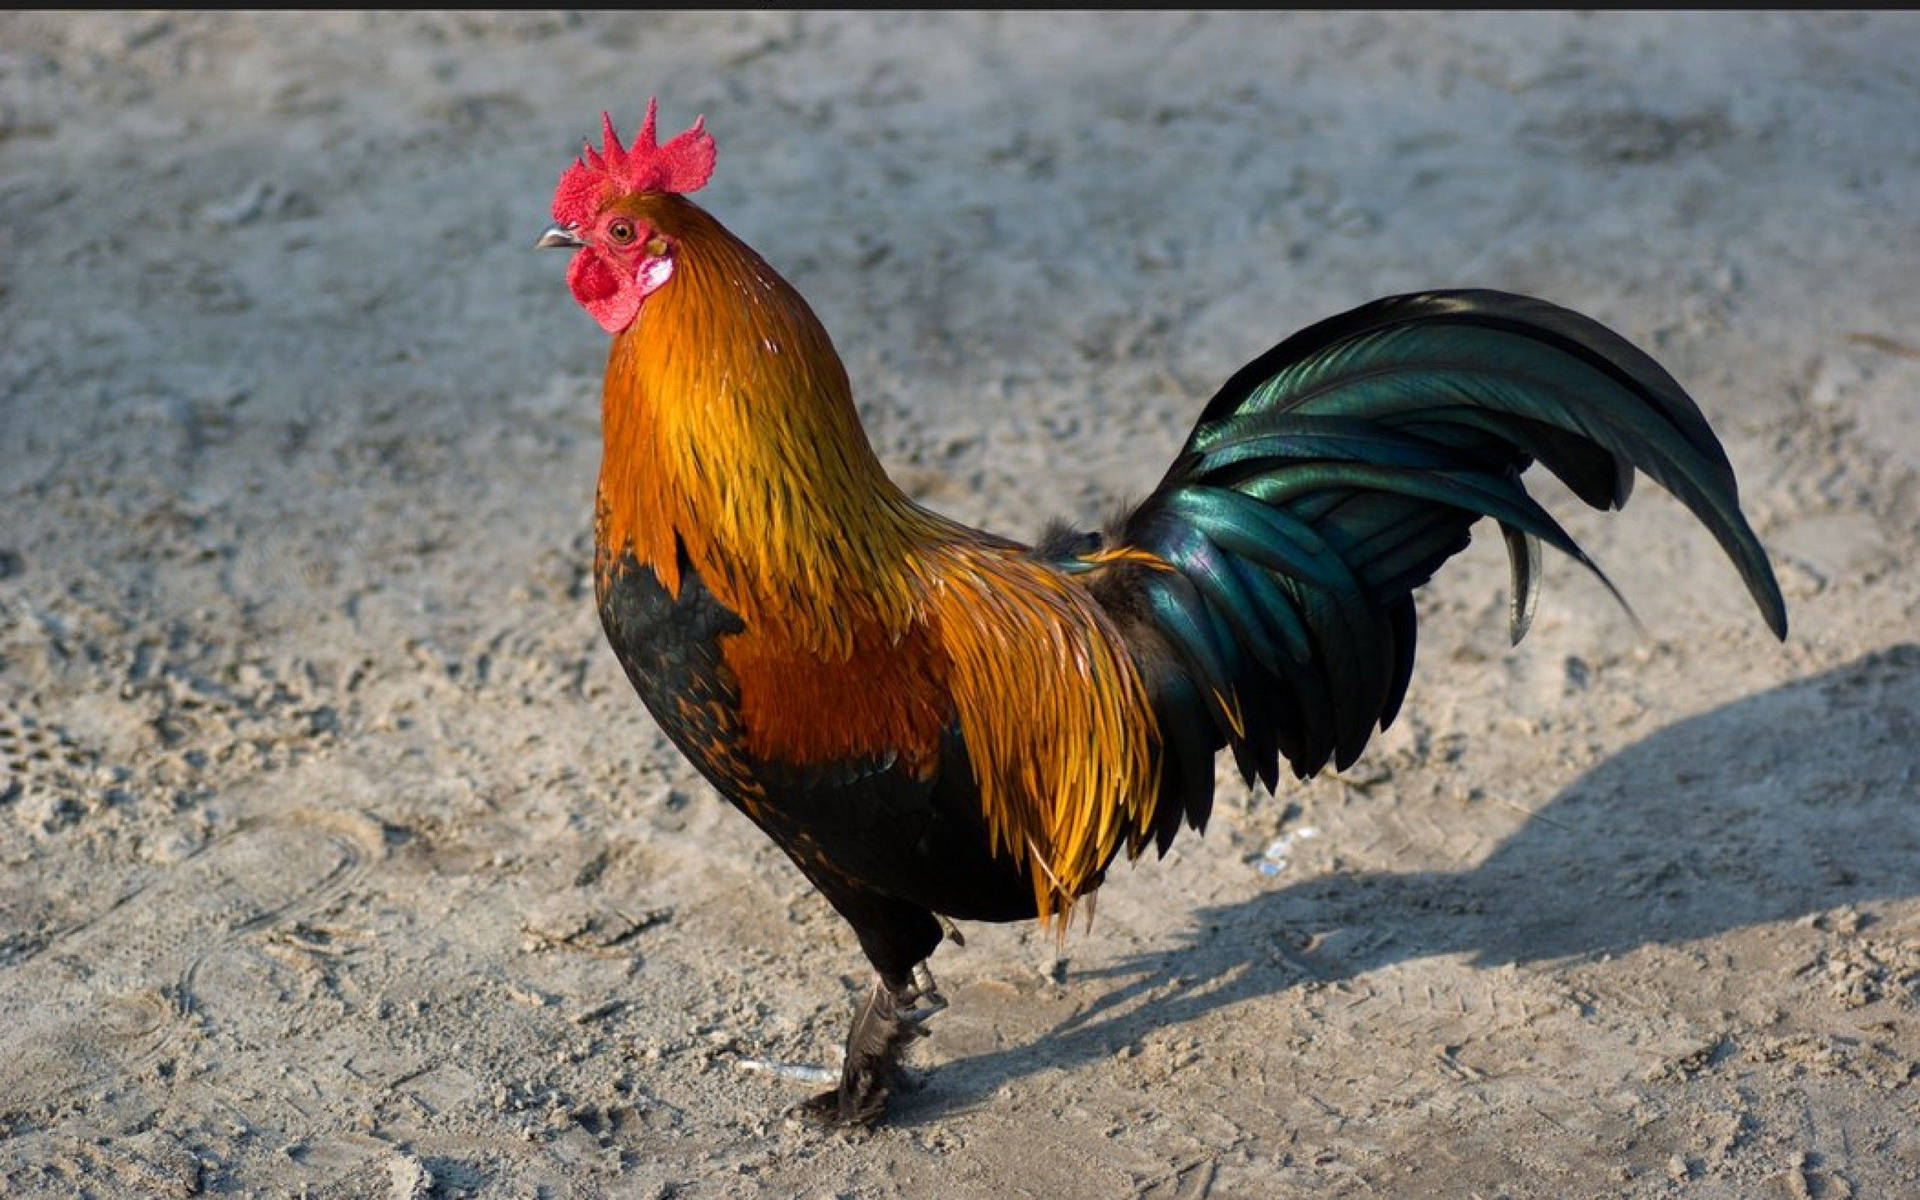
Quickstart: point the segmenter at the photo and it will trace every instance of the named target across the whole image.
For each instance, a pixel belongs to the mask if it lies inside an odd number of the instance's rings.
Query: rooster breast
[[[807,680],[803,655],[781,656],[744,620],[716,599],[695,570],[683,563],[678,596],[669,593],[650,569],[627,554],[599,573],[599,610],[610,644],[639,696],[661,729],[717,790],[759,826],[832,901],[852,892],[875,893],[961,919],[1004,921],[1035,916],[1034,886],[1016,858],[993,853],[969,754],[957,721],[947,718],[925,744],[889,745],[872,740],[890,721],[872,719],[889,680],[917,679],[912,658],[878,648],[870,658]],[[802,716],[822,728],[800,739]],[[780,704],[776,683],[796,689]],[[910,705],[928,711],[933,704],[922,695]]]

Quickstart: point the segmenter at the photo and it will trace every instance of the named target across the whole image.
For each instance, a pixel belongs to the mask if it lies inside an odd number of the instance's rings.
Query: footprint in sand
[[[218,1013],[237,1001],[271,1002],[271,995],[227,994],[261,990],[258,972],[220,969],[221,962],[341,893],[382,850],[379,831],[366,820],[322,814],[306,814],[249,824],[171,866],[155,870],[101,915],[52,937],[32,955],[0,970],[0,1115],[37,1109],[79,1089],[136,1071],[160,1057],[195,1013]]]

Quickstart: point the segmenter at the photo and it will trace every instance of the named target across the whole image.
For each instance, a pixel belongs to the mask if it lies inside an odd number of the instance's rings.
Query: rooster
[[[1229,748],[1244,779],[1276,789],[1282,760],[1297,778],[1350,764],[1399,711],[1415,660],[1415,591],[1491,517],[1504,537],[1512,568],[1510,635],[1517,644],[1535,611],[1542,542],[1599,571],[1521,483],[1537,461],[1596,509],[1622,507],[1638,468],[1678,497],[1721,543],[1776,637],[1785,637],[1785,606],[1765,554],[1740,510],[1730,462],[1693,400],[1654,360],[1594,320],[1541,300],[1483,289],[1384,297],[1295,333],[1231,376],[1207,404],[1171,466],[1145,499],[1102,533],[1053,528],[1033,546],[965,526],[917,505],[888,477],[862,429],[842,362],[810,306],[772,266],[687,196],[708,182],[716,151],[703,119],[661,145],[652,102],[630,147],[603,113],[603,140],[563,170],[539,246],[570,249],[569,290],[612,339],[605,371],[593,566],[599,615],[612,648],[653,719],[712,785],[778,845],[850,926],[877,977],[854,1017],[837,1086],[805,1107],[833,1123],[866,1124],[883,1114],[905,1050],[944,1003],[926,962],[957,921],[1058,921],[1095,891],[1117,854],[1164,853],[1182,825],[1204,830],[1213,800],[1216,752]]]

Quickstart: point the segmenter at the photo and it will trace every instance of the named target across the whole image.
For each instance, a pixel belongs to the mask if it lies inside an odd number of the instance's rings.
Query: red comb
[[[664,145],[656,143],[656,101],[650,98],[644,122],[631,147],[622,147],[609,115],[603,112],[603,147],[597,151],[590,145],[584,146],[584,155],[561,174],[551,209],[555,220],[564,225],[583,225],[589,222],[610,193],[649,191],[687,193],[706,185],[715,163],[715,140],[703,130],[704,116]]]

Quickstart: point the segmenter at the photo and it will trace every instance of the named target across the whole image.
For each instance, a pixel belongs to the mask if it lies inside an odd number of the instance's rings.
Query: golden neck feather
[[[677,595],[680,547],[716,598],[744,617],[791,627],[825,653],[849,650],[856,626],[900,632],[910,619],[913,548],[940,521],[911,503],[887,477],[861,426],[844,369],[824,329],[803,299],[773,268],[696,205],[677,197],[662,197],[659,216],[676,245],[674,275],[644,303],[638,320],[612,342],[603,397],[604,452],[599,489],[598,537],[604,571],[628,548]]]

